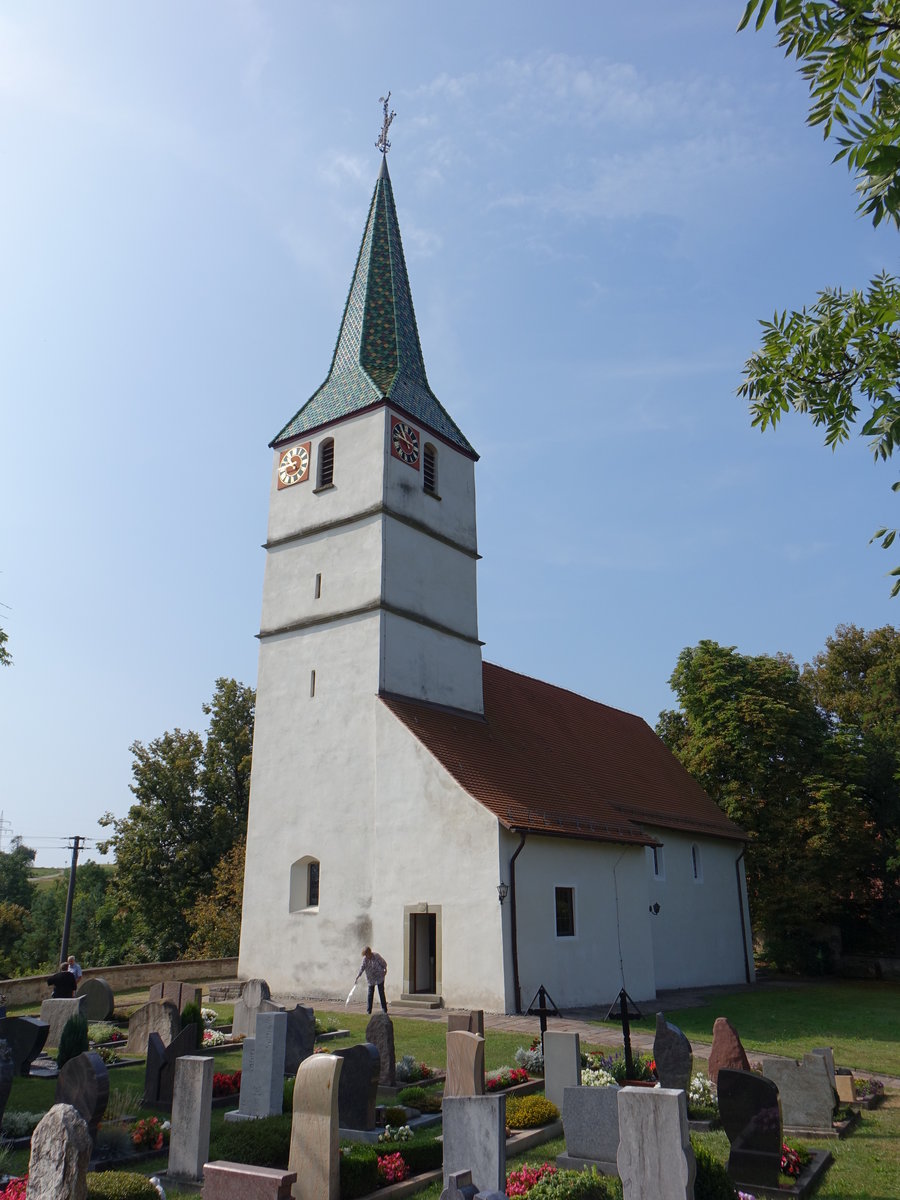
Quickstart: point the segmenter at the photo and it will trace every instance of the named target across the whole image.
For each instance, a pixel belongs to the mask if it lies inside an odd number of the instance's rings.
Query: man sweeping
[[[377,986],[382,1011],[388,1013],[384,988],[384,981],[387,969],[387,964],[385,960],[368,946],[363,949],[363,961],[356,978],[357,982],[361,975],[365,973],[368,985],[367,1013],[371,1014],[375,990]]]

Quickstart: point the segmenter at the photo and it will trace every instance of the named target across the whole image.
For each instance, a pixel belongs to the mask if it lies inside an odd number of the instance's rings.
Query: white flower
[[[599,1087],[617,1086],[616,1081],[611,1073],[602,1068],[582,1068],[581,1077],[582,1086]]]

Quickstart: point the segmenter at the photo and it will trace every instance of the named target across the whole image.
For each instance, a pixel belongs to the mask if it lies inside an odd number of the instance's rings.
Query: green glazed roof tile
[[[313,430],[332,421],[355,413],[386,399],[476,459],[476,452],[429,388],[422,355],[387,164],[385,158],[375,188],[329,374],[323,384],[273,439],[272,445]]]

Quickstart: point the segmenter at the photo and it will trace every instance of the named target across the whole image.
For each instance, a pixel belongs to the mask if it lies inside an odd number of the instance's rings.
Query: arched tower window
[[[430,443],[425,443],[423,453],[423,484],[425,492],[432,494],[437,494],[437,453],[435,447]]]
[[[318,909],[319,903],[320,873],[320,861],[311,856],[305,856],[292,864],[290,876],[290,888],[289,911],[294,912]]]
[[[334,464],[334,438],[327,438],[320,444],[318,452],[317,487],[322,488],[333,486]]]

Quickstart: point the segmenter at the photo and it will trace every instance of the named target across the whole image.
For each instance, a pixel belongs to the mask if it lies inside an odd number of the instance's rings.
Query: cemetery
[[[124,1196],[140,1195],[150,1176],[159,1178],[166,1195],[263,1196],[337,1200],[418,1192],[426,1200],[490,1192],[557,1200],[567,1197],[721,1197],[817,1194],[882,1199],[900,1190],[831,1189],[829,1169],[836,1158],[864,1174],[862,1145],[872,1136],[898,1138],[892,1098],[883,1113],[884,1087],[839,1065],[829,1045],[812,1047],[798,1059],[769,1057],[757,1064],[731,1020],[714,1019],[708,1066],[696,1060],[689,1038],[662,1013],[638,1026],[645,1048],[635,1051],[611,1025],[597,1027],[597,1042],[548,1026],[542,1038],[488,1029],[480,1012],[428,1022],[386,1015],[318,1014],[300,1005],[281,1007],[253,980],[235,1000],[207,1008],[195,996],[130,995],[117,1001],[105,1020],[88,1023],[77,1011],[49,1046],[39,1017],[8,1014],[9,1050],[0,1046],[3,1170],[11,1200],[23,1175],[43,1181],[41,1195],[69,1196],[73,1176],[85,1174],[89,1197],[130,1173]],[[119,1047],[128,1057],[107,1065],[99,1051]],[[204,1046],[206,1032],[222,1032],[221,1045]]]

